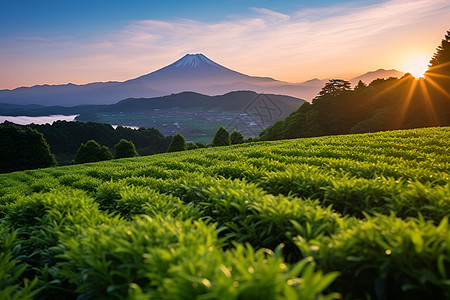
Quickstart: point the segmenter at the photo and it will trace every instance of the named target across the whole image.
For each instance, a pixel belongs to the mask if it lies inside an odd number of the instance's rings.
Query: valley
[[[127,126],[151,128],[157,128],[163,135],[170,136],[180,132],[186,138],[188,142],[201,142],[210,143],[217,129],[222,125],[231,132],[235,129],[239,131],[246,137],[252,137],[256,136],[264,130],[268,124],[272,126],[273,122],[265,122],[258,117],[249,115],[241,112],[223,111],[218,108],[205,110],[200,108],[186,109],[181,110],[176,108],[158,109],[152,112],[138,113],[140,112],[128,113],[100,113],[96,114],[95,118],[97,122],[116,125]],[[81,117],[76,118],[80,121],[90,121],[86,120]]]

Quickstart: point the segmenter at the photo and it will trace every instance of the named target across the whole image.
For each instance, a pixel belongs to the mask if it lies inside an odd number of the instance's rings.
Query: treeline
[[[140,128],[136,130],[119,126],[115,130],[111,125],[92,122],[77,122],[57,121],[52,124],[39,125],[33,124],[25,126],[7,122],[0,124],[0,132],[2,140],[2,165],[0,168],[0,172],[6,172],[52,166],[56,164],[65,165],[76,162],[75,156],[80,149],[81,146],[92,140],[106,148],[110,152],[117,153],[115,147],[123,140],[132,144],[134,150],[141,155],[149,155],[159,153],[166,152],[172,138],[171,136],[164,136],[156,128]],[[47,164],[48,163],[40,164],[37,153],[36,147],[40,149],[47,147],[56,160],[55,163]],[[108,157],[115,157],[111,153],[105,155]]]
[[[172,137],[167,137],[162,134],[155,128],[140,128],[137,130],[120,126],[115,129],[110,125],[94,122],[77,122],[57,121],[52,124],[39,125],[33,124],[27,126],[35,129],[39,132],[43,133],[44,137],[50,146],[52,153],[54,153],[60,165],[70,164],[81,144],[93,139],[98,143],[107,147],[112,150],[117,143],[122,139],[130,141],[135,145],[137,152],[141,155],[148,155],[166,152]]]
[[[377,79],[367,86],[360,81],[353,90],[348,81],[336,79],[330,80],[311,104],[306,102],[302,106],[283,121],[278,121],[259,135],[262,140],[271,140],[341,134],[372,132],[388,130],[450,125],[450,30],[430,61],[429,68],[424,78],[415,79],[411,74],[407,74],[401,78]]]
[[[8,125],[2,124],[0,127],[0,173],[2,173],[55,166],[57,162],[54,155],[50,152],[50,148],[42,134],[29,127],[22,127],[10,124]]]
[[[119,126],[115,129],[110,125],[93,122],[77,122],[57,121],[52,124],[39,125],[33,124],[25,126],[7,122],[0,124],[0,137],[3,142],[0,148],[1,156],[0,173],[39,168],[49,167],[58,165],[76,164],[143,155],[149,155],[159,153],[180,151],[213,146],[222,146],[251,142],[251,138],[246,140],[242,134],[235,130],[231,133],[220,125],[211,144],[201,143],[187,143],[183,136],[178,133],[173,136],[164,136],[155,128],[146,129],[142,128],[136,130]]]

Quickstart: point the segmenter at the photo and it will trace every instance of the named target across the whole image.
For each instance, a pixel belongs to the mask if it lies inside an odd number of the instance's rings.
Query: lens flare
[[[413,58],[409,59],[405,65],[405,71],[411,73],[415,78],[419,78],[424,76],[424,74],[428,68],[428,58],[418,57],[411,57]]]

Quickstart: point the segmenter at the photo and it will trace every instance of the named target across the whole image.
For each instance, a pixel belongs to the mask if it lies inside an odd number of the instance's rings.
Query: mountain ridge
[[[250,90],[260,93],[280,94],[308,100],[314,98],[328,79],[321,80],[316,78],[300,83],[292,83],[281,81],[268,77],[250,76],[227,68],[215,62],[202,54],[187,54],[171,64],[147,74],[121,82],[117,81],[96,82],[79,85],[71,83],[56,85],[45,84],[28,87],[20,87],[13,89],[0,90],[0,103],[21,104],[39,104],[49,106],[59,105],[64,106],[72,106],[88,104],[112,104],[125,98],[150,98],[188,91],[192,91],[212,96],[238,90]],[[378,70],[364,74],[358,77],[365,76],[370,73],[378,72]]]
[[[105,111],[110,112],[138,112],[142,111],[142,107],[136,108],[136,103],[141,102],[145,102],[146,109],[154,110],[160,108],[169,108],[173,107],[188,108],[193,108],[197,107],[208,108],[218,107],[223,109],[239,111],[244,109],[248,103],[235,101],[235,104],[231,99],[238,99],[244,95],[254,99],[259,96],[265,96],[279,99],[281,98],[290,104],[282,106],[286,111],[286,115],[298,108],[304,101],[304,100],[289,96],[284,95],[266,94],[261,94],[251,91],[234,91],[221,95],[210,96],[195,92],[189,91],[156,97],[148,98],[141,97],[137,98],[130,97],[113,104],[87,105],[80,105],[68,107],[60,106],[47,106],[30,104],[24,105],[0,103],[0,114],[12,116],[20,116],[25,114],[29,116],[36,116],[56,114],[81,114]],[[187,101],[182,99],[191,99],[194,97],[200,98],[193,101]],[[215,101],[222,98],[228,98],[227,101]],[[176,98],[181,99],[180,101],[171,101]]]

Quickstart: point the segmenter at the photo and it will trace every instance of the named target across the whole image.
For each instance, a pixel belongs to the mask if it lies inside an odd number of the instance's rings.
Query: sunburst
[[[421,56],[416,56],[409,59],[408,60],[405,64],[405,71],[406,71],[410,73],[416,78],[418,78],[423,77],[428,67],[428,58],[420,57]]]

